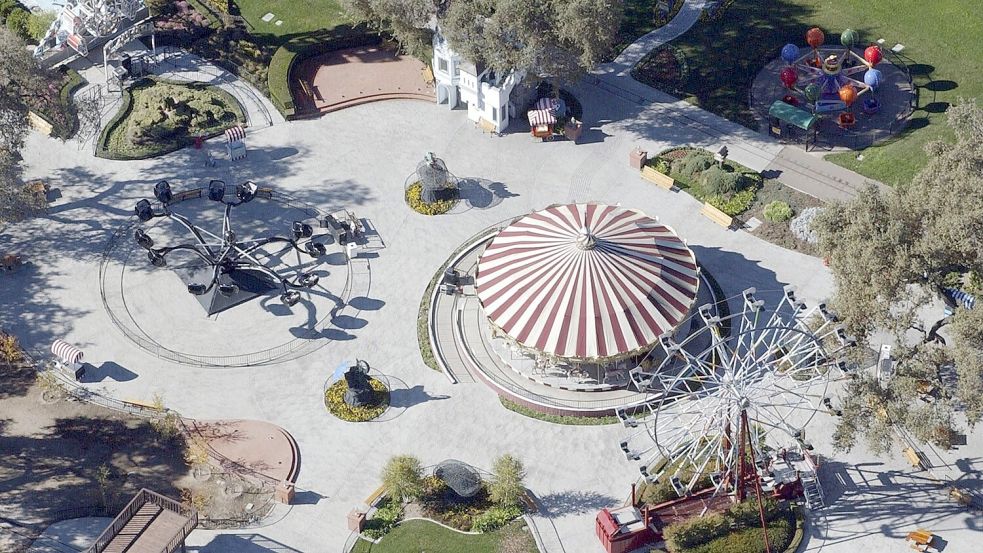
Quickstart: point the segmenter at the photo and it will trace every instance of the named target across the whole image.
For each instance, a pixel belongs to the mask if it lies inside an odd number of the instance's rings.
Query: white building
[[[434,34],[433,45],[433,72],[436,83],[436,98],[438,104],[446,104],[451,108],[467,105],[469,119],[488,131],[502,132],[507,128],[512,117],[516,116],[516,107],[510,100],[510,96],[516,85],[522,80],[524,73],[513,71],[504,77],[485,67],[465,60],[451,48],[439,32]]]

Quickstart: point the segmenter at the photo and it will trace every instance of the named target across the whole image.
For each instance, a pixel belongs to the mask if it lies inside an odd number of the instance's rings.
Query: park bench
[[[912,541],[911,548],[920,551],[926,551],[928,547],[931,543],[934,537],[933,532],[923,529],[919,529],[908,533],[906,537],[906,541]]]
[[[174,194],[170,203],[176,203],[192,199],[199,199],[202,195],[202,188],[195,188],[197,189],[186,190],[178,192]]]
[[[364,500],[365,505],[370,508],[386,493],[386,489],[384,485],[380,485],[377,489]]]
[[[919,452],[910,447],[906,447],[903,451],[904,456],[914,468],[924,469],[925,467],[922,457]]]
[[[675,186],[675,183],[673,178],[665,174],[658,171],[650,166],[646,165],[641,168],[641,174],[643,178],[655,184],[661,188],[668,190],[673,190]]]
[[[733,218],[714,206],[707,202],[705,202],[700,212],[703,215],[707,217],[717,224],[730,229],[734,223]]]
[[[143,400],[137,399],[130,398],[124,399],[121,402],[128,406],[146,410],[150,410],[159,411],[159,406],[154,403],[150,401]]]

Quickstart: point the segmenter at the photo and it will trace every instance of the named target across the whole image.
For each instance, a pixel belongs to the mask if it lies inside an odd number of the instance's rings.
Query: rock
[[[793,234],[800,240],[813,244],[818,243],[818,236],[811,228],[811,224],[815,217],[823,211],[823,208],[815,207],[811,207],[805,209],[796,217],[791,220],[790,227]]]

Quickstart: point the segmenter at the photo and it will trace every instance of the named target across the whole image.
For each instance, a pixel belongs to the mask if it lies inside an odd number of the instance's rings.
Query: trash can
[[[629,157],[629,163],[631,167],[635,169],[640,171],[647,161],[647,152],[640,149],[641,148],[636,147],[630,152]]]

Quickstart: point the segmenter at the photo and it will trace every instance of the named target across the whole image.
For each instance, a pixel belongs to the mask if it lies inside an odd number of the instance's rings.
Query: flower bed
[[[758,191],[762,188],[764,180],[760,174],[727,159],[722,165],[714,161],[712,153],[706,150],[690,148],[678,148],[665,151],[647,161],[647,165],[660,172],[669,175],[675,180],[676,186],[690,194],[699,200],[707,202],[732,217],[740,215],[748,211],[754,204]]]
[[[419,182],[415,182],[406,189],[405,196],[406,203],[415,211],[424,215],[438,215],[446,213],[452,209],[458,201],[459,191],[455,188],[444,189],[445,197],[431,203],[424,202],[421,197],[422,191],[422,184]]]
[[[383,414],[390,404],[390,392],[383,382],[369,376],[369,383],[375,393],[375,402],[369,406],[353,407],[344,402],[345,393],[348,389],[347,381],[340,379],[329,387],[325,393],[325,404],[330,413],[340,419],[350,422],[362,422],[374,419]]]

